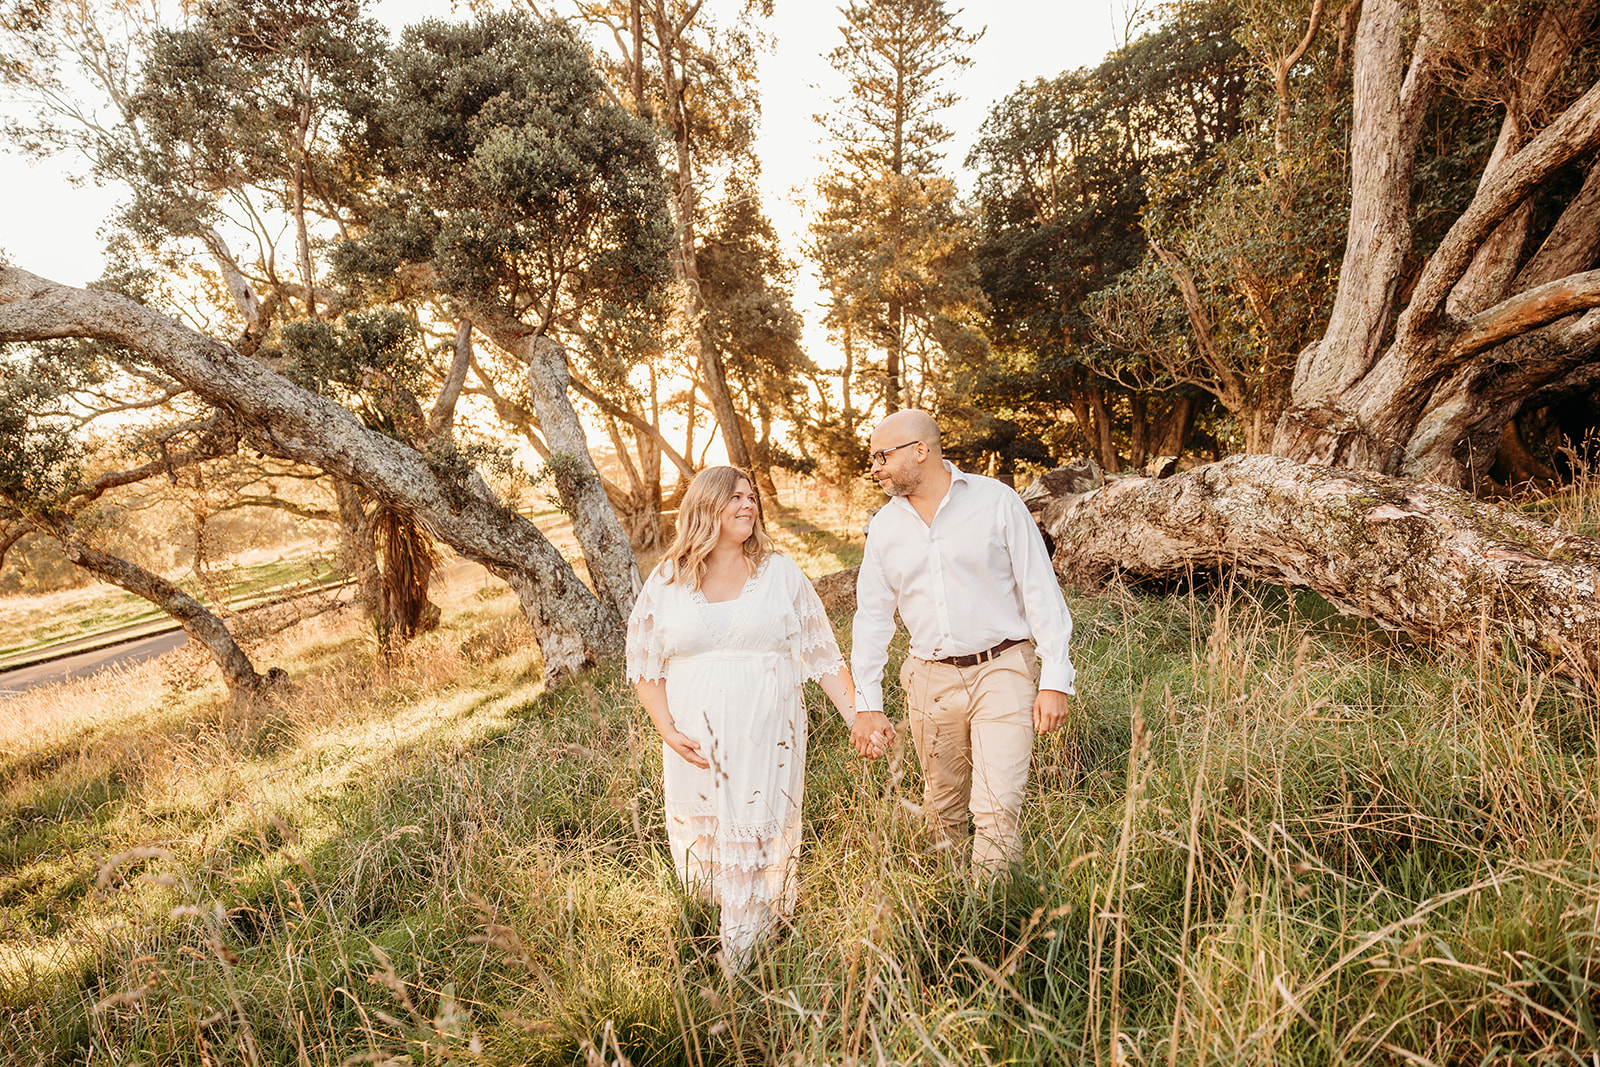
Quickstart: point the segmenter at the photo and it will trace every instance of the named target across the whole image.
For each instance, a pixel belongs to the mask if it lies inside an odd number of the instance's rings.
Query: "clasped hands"
[[[851,741],[858,754],[865,759],[875,760],[883,756],[895,739],[896,731],[890,720],[880,711],[858,711],[855,716],[851,729]]]
[[[858,713],[851,728],[851,741],[858,754],[865,759],[875,760],[884,756],[896,738],[895,727],[885,714],[878,711],[864,711]],[[699,742],[672,726],[662,732],[663,739],[670,748],[692,765],[704,769],[710,765],[701,751]]]

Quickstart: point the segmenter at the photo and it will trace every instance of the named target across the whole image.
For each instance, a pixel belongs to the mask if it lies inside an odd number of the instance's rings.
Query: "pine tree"
[[[967,52],[980,36],[960,29],[942,0],[860,0],[843,7],[842,42],[828,58],[847,80],[847,90],[832,114],[817,118],[836,143],[831,170],[817,183],[822,207],[812,229],[812,251],[830,299],[827,325],[846,351],[844,427],[853,438],[857,412],[849,394],[859,373],[872,383],[864,415],[880,405],[885,413],[910,405],[935,406],[936,373],[955,337],[972,340],[967,324],[981,302],[969,256],[970,240],[957,215],[955,185],[938,171],[943,148],[952,135],[937,117],[957,99],[946,87],[947,79],[970,63]]]

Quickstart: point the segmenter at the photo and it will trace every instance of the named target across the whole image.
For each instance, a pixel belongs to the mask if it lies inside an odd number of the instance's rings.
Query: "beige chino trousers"
[[[1020,813],[1028,778],[1034,732],[1033,705],[1037,692],[1037,663],[1031,642],[1023,642],[984,664],[963,668],[907,656],[899,674],[906,695],[911,736],[918,753],[925,782],[924,806],[937,838],[958,848],[965,842],[970,817],[974,832],[972,862],[977,871],[994,874],[1021,856]]]

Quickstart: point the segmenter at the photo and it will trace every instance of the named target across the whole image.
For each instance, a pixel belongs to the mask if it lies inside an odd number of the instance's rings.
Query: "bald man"
[[[1035,732],[1050,732],[1066,722],[1076,673],[1067,653],[1073,625],[1041,535],[1017,493],[1001,482],[961,471],[942,457],[938,425],[928,413],[910,408],[886,417],[871,437],[871,469],[890,501],[872,518],[858,580],[851,667],[858,687],[852,741],[863,755],[876,756],[896,731],[883,712],[882,679],[897,609],[910,634],[910,652],[901,670],[909,726],[925,779],[924,805],[936,836],[952,846],[964,847],[971,818],[973,867],[981,873],[996,874],[1021,857],[1020,813]]]

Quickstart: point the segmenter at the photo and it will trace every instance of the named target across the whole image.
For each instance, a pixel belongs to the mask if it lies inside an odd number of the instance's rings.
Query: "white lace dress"
[[[661,567],[645,582],[628,623],[627,670],[629,681],[665,681],[668,707],[678,729],[696,741],[711,767],[698,769],[663,744],[664,802],[668,839],[681,879],[719,905],[722,947],[732,963],[741,963],[776,915],[790,913],[795,899],[807,731],[802,682],[841,671],[843,664],[830,623],[812,584],[790,558],[775,554],[746,582],[736,601],[712,605],[701,593],[664,580]]]

